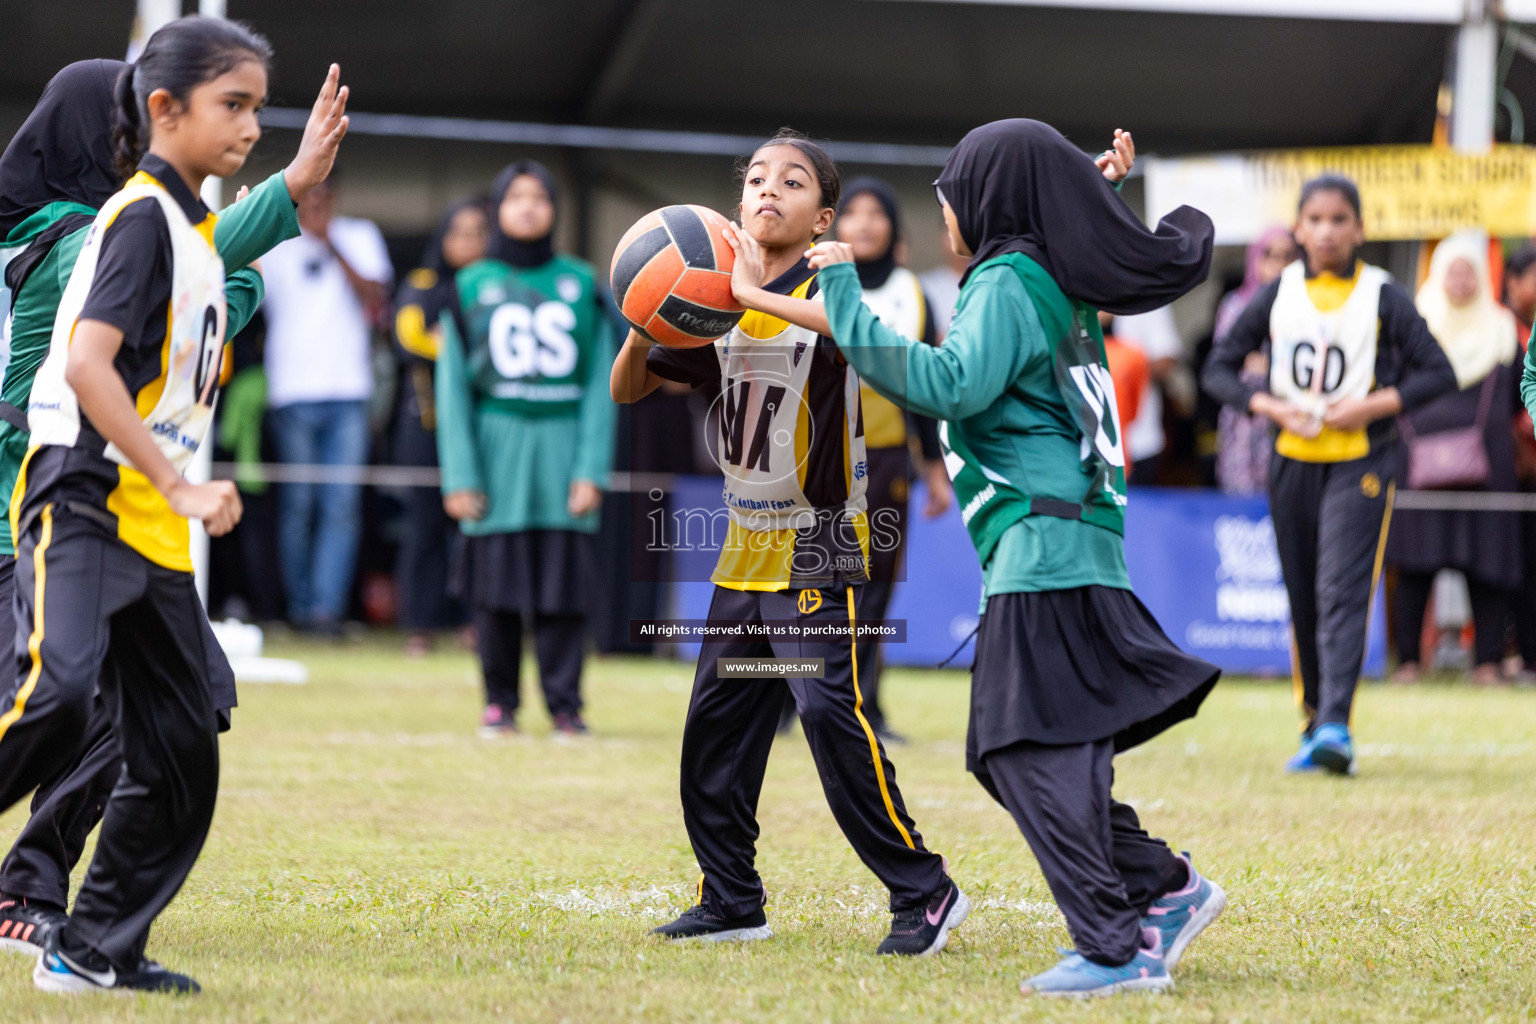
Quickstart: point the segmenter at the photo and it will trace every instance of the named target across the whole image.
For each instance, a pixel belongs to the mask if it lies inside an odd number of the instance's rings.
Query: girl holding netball
[[[888,330],[864,305],[849,247],[819,246],[810,261],[823,269],[826,309],[839,348],[879,392],[911,410],[945,420],[940,432],[956,495],[984,571],[983,611],[973,675],[967,766],[1017,821],[1067,922],[1077,950],[1022,986],[1028,994],[1085,996],[1169,986],[1169,968],[1224,905],[1222,892],[1141,828],[1134,810],[1111,799],[1112,757],[1193,713],[1219,677],[1217,669],[1176,649],[1131,591],[1123,554],[1125,490],[1123,444],[1096,309],[1129,314],[1164,305],[1201,282],[1209,268],[1212,228],[1205,215],[1182,207],[1149,232],[1104,180],[1123,177],[1134,154],[1125,135],[1096,164],[1047,124],[1009,119],[975,129],[953,150],[936,184],[953,250],[970,258],[953,322],[940,349],[922,345]]]
[[[270,49],[263,39],[232,23],[195,18],[172,23],[151,37],[138,63],[125,69],[117,83],[119,165],[136,170],[125,188],[106,200],[89,231],[63,294],[50,348],[31,390],[28,420],[33,440],[10,506],[18,553],[16,614],[30,631],[0,724],[0,808],[9,805],[76,755],[98,684],[111,716],[124,767],[107,806],[94,858],[67,923],[51,930],[33,978],[39,988],[62,993],[116,988],[192,993],[198,985],[143,956],[150,925],[180,887],[200,850],[212,816],[218,777],[217,716],[209,680],[209,635],[194,585],[188,549],[188,517],[200,518],[211,535],[226,533],[241,517],[238,495],[230,482],[193,485],[181,477],[207,430],[217,395],[227,312],[225,268],[214,243],[216,219],[196,197],[206,176],[236,173],[260,134],[255,113],[265,99]],[[346,132],[345,117],[332,126],[333,144]]]
[[[1365,234],[1358,189],[1350,179],[1329,175],[1302,186],[1294,235],[1304,254],[1254,297],[1225,337],[1213,347],[1202,376],[1206,390],[1225,405],[1273,420],[1278,429],[1269,472],[1270,503],[1281,567],[1291,609],[1297,698],[1305,719],[1300,748],[1287,764],[1287,771],[1353,774],[1355,763],[1350,725],[1353,701],[1363,664],[1370,603],[1382,564],[1401,454],[1395,418],[1457,387],[1456,373],[1409,296],[1385,271],[1358,258]],[[1267,343],[1271,351],[1268,384],[1262,389],[1240,378],[1245,359]]]
[[[454,300],[454,277],[459,269],[484,257],[491,233],[484,201],[465,200],[451,206],[430,239],[419,266],[409,274],[396,297],[395,336],[401,373],[393,436],[394,460],[400,465],[437,467],[435,377],[441,344],[440,315]],[[396,569],[400,604],[399,623],[411,633],[405,647],[408,655],[421,656],[432,650],[434,631],[462,623],[448,596],[448,570],[453,522],[446,514],[439,495],[430,488],[412,488],[404,500],[404,529]]]
[[[834,818],[859,856],[889,890],[893,928],[877,950],[883,954],[926,955],[940,950],[971,904],[949,878],[943,858],[927,848],[905,808],[889,759],[864,710],[854,633],[860,618],[860,593],[868,577],[867,467],[857,377],[833,345],[806,250],[831,227],[841,188],[836,166],[819,146],[787,131],[761,145],[744,164],[738,228],[728,231],[737,253],[733,283],[737,298],[749,310],[734,330],[711,344],[689,349],[659,347],[632,330],[613,368],[610,385],[615,401],[635,402],[667,380],[721,386],[722,427],[716,445],[730,520],[713,579],[709,621],[847,626],[843,639],[707,640],[701,647],[682,745],[681,790],[685,826],[701,870],[697,904],[655,932],[671,940],[765,939],[772,935],[764,912],[765,890],[755,867],[756,807],[775,730],[786,699],[794,700]],[[722,674],[721,659],[775,657],[824,660],[822,677],[752,678]],[[768,308],[781,301],[796,311],[794,322]]]

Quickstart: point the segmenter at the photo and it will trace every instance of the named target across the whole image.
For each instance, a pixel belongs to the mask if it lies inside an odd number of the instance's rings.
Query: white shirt
[[[942,264],[920,275],[919,279],[929,302],[930,310],[935,322],[936,337],[940,342],[947,333],[959,295],[960,274]]]
[[[366,312],[339,263],[322,241],[306,233],[283,242],[260,259],[267,293],[264,308],[267,321],[266,357],[269,403],[273,407],[308,401],[365,400],[372,396],[371,334]],[[330,241],[360,277],[388,285],[393,277],[382,233],[374,223],[362,219],[335,217],[330,226]]]

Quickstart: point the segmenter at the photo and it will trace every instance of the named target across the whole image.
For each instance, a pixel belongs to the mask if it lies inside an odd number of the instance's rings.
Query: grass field
[[[314,670],[308,687],[248,687],[225,747],[221,800],[211,839],[187,886],[155,927],[150,954],[201,979],[201,998],[64,1001],[32,990],[29,960],[0,953],[6,1020],[387,1021],[710,1021],[1123,1020],[1260,1021],[1533,1020],[1536,1002],[1536,692],[1367,688],[1356,711],[1362,770],[1357,779],[1285,778],[1278,769],[1294,742],[1289,686],[1233,680],[1218,686],[1201,716],[1118,761],[1118,795],[1229,890],[1232,908],[1187,954],[1170,995],[1122,997],[1085,1007],[1028,1001],[1016,992],[1019,978],[1051,964],[1068,937],[1028,851],[1007,817],[962,770],[967,678],[961,673],[891,672],[886,707],[914,742],[894,754],[908,806],[978,908],[944,954],[925,962],[893,962],[871,955],[886,927],[885,895],[844,844],[823,802],[812,763],[798,733],[775,748],[761,805],[760,867],[769,888],[773,941],[742,946],[665,948],[645,934],[691,901],[696,874],[676,799],[676,756],[692,666],[643,660],[596,660],[589,671],[589,718],[599,738],[575,746],[551,743],[541,707],[526,710],[527,739],[488,743],[475,737],[478,691],[473,661],[460,652],[407,661],[389,640],[339,646],[282,646]],[[0,839],[8,845],[22,819],[20,808],[0,819]]]

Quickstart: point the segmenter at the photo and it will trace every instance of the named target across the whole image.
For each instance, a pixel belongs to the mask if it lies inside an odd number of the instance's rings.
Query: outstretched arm
[[[831,328],[823,305],[818,302],[781,295],[765,290],[762,286],[766,278],[761,246],[750,234],[734,225],[727,225],[722,234],[735,251],[735,260],[732,273],[732,290],[737,301],[747,308],[762,312],[823,335],[831,336]]]
[[[812,266],[822,270],[823,294],[837,347],[864,380],[892,402],[919,414],[952,421],[963,420],[988,408],[1022,373],[1030,360],[1050,351],[1041,322],[1027,294],[1011,273],[967,284],[967,297],[958,310],[942,346],[936,347],[904,337],[882,324],[862,302],[862,291],[854,269],[851,246],[828,241],[813,249]]]
[[[222,212],[215,226],[215,246],[230,272],[245,267],[280,242],[300,234],[295,205],[309,191],[330,173],[341,141],[347,131],[346,105],[349,89],[339,85],[339,66],[332,64],[312,110],[297,153],[288,166],[251,191],[242,189],[236,201]]]

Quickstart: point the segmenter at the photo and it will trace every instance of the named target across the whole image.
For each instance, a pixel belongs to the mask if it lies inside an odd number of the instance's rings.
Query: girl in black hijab
[[[1046,124],[1012,119],[976,128],[952,151],[937,185],[953,249],[970,260],[951,328],[938,349],[899,336],[866,309],[849,246],[825,243],[814,251],[834,339],[863,380],[911,411],[941,418],[945,461],[985,576],[974,669],[966,766],[1015,819],[1035,855],[1078,948],[1054,968],[1023,983],[1025,993],[1086,996],[1171,986],[1170,970],[1186,946],[1226,905],[1222,892],[1142,828],[1133,809],[1111,799],[1112,756],[1191,716],[1219,677],[1218,669],[1177,649],[1132,592],[1124,558],[1124,450],[1096,310],[1133,313],[1164,305],[1204,280],[1211,256],[1212,226],[1203,213],[1182,207],[1149,231],[1113,188],[1135,157],[1128,136],[1118,132],[1114,149],[1092,160]]]
[[[581,682],[602,495],[612,463],[616,409],[603,385],[613,360],[612,327],[601,297],[599,280],[589,263],[554,250],[559,194],[553,175],[539,163],[519,160],[500,173],[492,188],[491,240],[486,257],[457,272],[452,310],[442,318],[443,342],[436,376],[437,440],[444,506],[467,539],[456,589],[471,606],[487,692],[481,734],[492,739],[517,732],[523,638],[532,633],[545,699],[558,736],[586,736]]]
[[[483,199],[459,201],[450,207],[431,236],[418,268],[408,275],[397,296],[395,328],[400,374],[394,438],[395,460],[399,465],[437,467],[436,412],[433,389],[441,338],[438,319],[452,301],[455,272],[485,256],[489,240],[489,220]],[[396,577],[400,595],[400,622],[411,634],[405,647],[409,655],[425,655],[433,645],[432,632],[463,623],[448,596],[449,540],[455,527],[431,488],[412,488],[405,504],[405,531],[398,557]]]
[[[86,60],[66,66],[49,83],[35,108],[0,156],[0,247],[25,247],[6,265],[6,286],[14,293],[61,238],[90,222],[101,205],[122,186],[113,168],[114,83],[125,64],[112,60]]]

